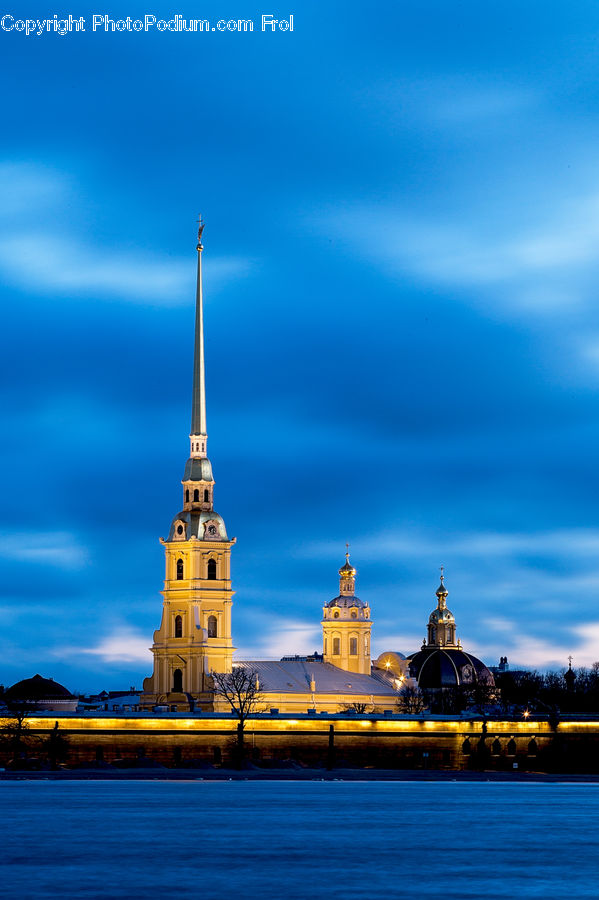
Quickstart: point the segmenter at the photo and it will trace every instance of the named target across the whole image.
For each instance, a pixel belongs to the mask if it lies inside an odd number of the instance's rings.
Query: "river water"
[[[488,898],[516,900],[541,897],[596,898],[599,894],[599,785],[436,782],[200,782],[21,781],[0,783],[0,893],[3,898],[197,898],[201,900],[224,900],[233,897],[291,900],[321,898],[383,898],[408,895],[412,898]]]

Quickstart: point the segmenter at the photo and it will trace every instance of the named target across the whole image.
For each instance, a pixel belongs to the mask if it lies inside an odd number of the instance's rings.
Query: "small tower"
[[[435,692],[463,686],[470,687],[475,684],[491,688],[494,684],[493,674],[482,661],[470,653],[463,650],[461,643],[456,637],[456,625],[454,616],[447,606],[448,591],[444,584],[444,576],[442,567],[441,582],[436,592],[437,606],[430,614],[427,627],[427,635],[419,651],[408,656],[410,676],[417,680],[418,687],[432,692],[434,711],[444,707]]]
[[[230,551],[236,540],[228,538],[224,520],[213,508],[214,480],[207,450],[202,279],[202,232],[204,227],[200,220],[197,248],[198,252],[190,454],[183,475],[183,509],[173,518],[167,539],[160,539],[165,549],[166,571],[163,594],[164,599],[161,626],[153,635],[154,674],[145,680],[141,704],[176,703],[181,710],[191,701],[208,703],[210,699],[208,677],[210,672],[231,672],[233,649],[231,630],[232,591],[230,569]]]
[[[575,685],[576,677],[575,673],[572,668],[572,661],[573,657],[571,655],[568,657],[569,661],[569,666],[564,675],[564,679],[566,683],[566,688],[568,692],[573,692]]]
[[[423,648],[446,648],[461,649],[460,641],[456,641],[456,628],[455,619],[452,613],[447,607],[447,600],[448,592],[444,584],[443,566],[439,587],[436,592],[437,600],[437,608],[430,614],[427,629],[427,639],[423,643]]]
[[[350,564],[348,550],[345,563],[339,570],[340,581],[339,596],[324,605],[322,622],[323,634],[323,647],[324,661],[347,671],[369,675],[371,671],[370,644],[371,622],[369,605],[355,596],[355,583],[356,569]]]

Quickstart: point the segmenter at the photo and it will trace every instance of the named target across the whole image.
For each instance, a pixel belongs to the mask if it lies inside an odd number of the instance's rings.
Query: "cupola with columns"
[[[143,706],[166,702],[184,710],[192,704],[210,704],[210,672],[230,672],[232,668],[231,606],[233,594],[230,571],[230,551],[236,540],[228,538],[224,521],[213,507],[214,479],[207,449],[202,273],[202,234],[204,226],[200,218],[197,247],[197,275],[190,453],[183,475],[183,509],[173,518],[167,539],[160,539],[165,549],[166,566],[161,627],[153,634],[154,675],[144,680]]]
[[[456,639],[456,628],[455,619],[452,613],[447,607],[447,601],[448,591],[444,584],[443,566],[441,572],[440,584],[436,592],[437,600],[437,607],[430,613],[427,629],[427,638],[423,643],[423,648],[439,648],[443,647],[461,649],[460,641]]]
[[[347,671],[365,674],[371,674],[370,639],[372,625],[369,605],[355,595],[355,584],[356,570],[349,561],[349,550],[347,545],[346,562],[339,570],[339,595],[324,606],[322,623],[323,633],[323,647],[324,661]]]

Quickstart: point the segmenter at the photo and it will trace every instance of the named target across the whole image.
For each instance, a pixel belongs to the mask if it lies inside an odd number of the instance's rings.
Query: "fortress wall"
[[[291,758],[308,765],[325,765],[329,760],[330,729],[332,725],[335,764],[392,768],[469,768],[512,769],[514,761],[522,768],[544,771],[599,771],[599,720],[561,721],[556,736],[545,721],[489,721],[484,732],[482,722],[462,719],[358,716],[304,716],[297,718],[262,715],[248,721],[245,734],[248,757],[267,764]],[[126,713],[93,715],[61,714],[30,715],[26,720],[30,756],[44,756],[43,741],[58,721],[60,734],[68,739],[70,744],[69,765],[88,764],[100,758],[109,763],[117,759],[148,758],[168,767],[195,760],[208,764],[230,764],[238,721],[231,716],[168,714],[155,715]],[[13,754],[5,745],[0,752],[5,764]],[[12,722],[9,716],[0,720],[0,731]],[[515,740],[515,752],[509,752],[508,742]],[[536,748],[529,747],[532,739],[536,741]],[[492,748],[496,738],[500,746]]]

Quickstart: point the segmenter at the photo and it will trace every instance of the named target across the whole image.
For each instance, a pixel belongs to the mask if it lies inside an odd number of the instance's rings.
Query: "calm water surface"
[[[383,898],[406,894],[412,898],[562,898],[599,898],[599,785],[569,784],[268,782],[0,782],[0,893],[1,897],[72,898],[232,898]]]

